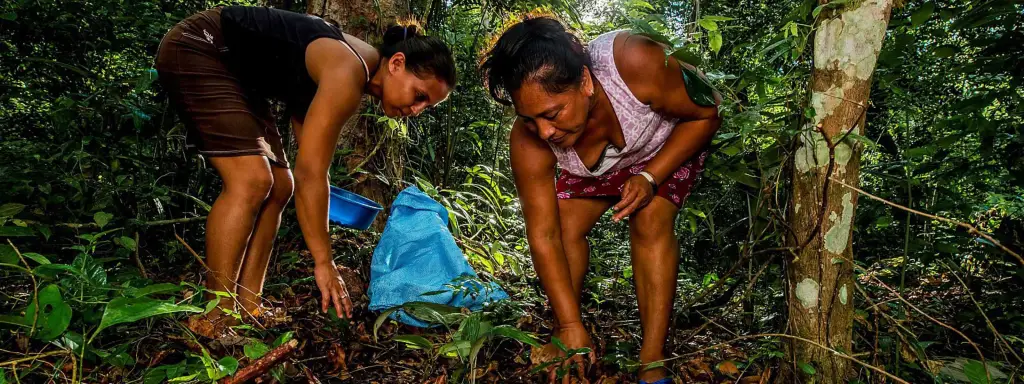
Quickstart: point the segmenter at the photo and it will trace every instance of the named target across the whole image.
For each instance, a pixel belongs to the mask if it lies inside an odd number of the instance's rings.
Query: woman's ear
[[[406,57],[403,52],[397,52],[391,56],[388,60],[388,68],[390,73],[394,74],[401,70],[404,70]]]
[[[589,67],[585,66],[583,72],[581,85],[581,89],[585,96],[590,97],[594,95],[594,85],[590,73]]]

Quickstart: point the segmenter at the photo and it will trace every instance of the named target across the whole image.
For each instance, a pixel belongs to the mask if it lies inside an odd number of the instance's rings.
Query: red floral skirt
[[[628,179],[644,170],[647,162],[641,162],[625,168],[596,177],[584,177],[573,175],[563,170],[557,179],[556,190],[558,199],[601,197],[619,197],[626,181]],[[708,153],[707,149],[701,153],[687,161],[667,179],[660,184],[656,195],[664,198],[681,208],[704,168],[704,163]]]

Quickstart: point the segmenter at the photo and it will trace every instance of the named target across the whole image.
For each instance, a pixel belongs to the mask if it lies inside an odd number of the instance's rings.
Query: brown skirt
[[[188,146],[198,148],[199,152],[207,157],[226,156],[261,155],[267,157],[271,164],[280,167],[288,167],[281,134],[278,129],[268,101],[245,91],[237,76],[230,71],[221,58],[227,49],[222,35],[220,9],[216,8],[193,15],[174,26],[163,38],[158,49],[155,66],[161,83],[187,129],[186,142]]]

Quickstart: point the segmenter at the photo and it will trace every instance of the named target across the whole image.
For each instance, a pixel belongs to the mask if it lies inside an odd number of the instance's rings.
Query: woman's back
[[[329,38],[343,41],[343,35],[336,27],[315,16],[263,7],[228,6],[221,11],[221,19],[226,48],[226,62],[245,87],[261,96],[275,98],[286,102],[290,108],[306,110],[316,91],[316,85],[306,69],[305,56],[306,47],[317,38]]]

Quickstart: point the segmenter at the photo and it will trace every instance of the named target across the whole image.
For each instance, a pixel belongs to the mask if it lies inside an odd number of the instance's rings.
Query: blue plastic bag
[[[480,284],[476,273],[469,265],[448,229],[448,212],[443,206],[415,187],[409,187],[400,193],[394,202],[388,221],[373,255],[368,294],[370,299],[369,310],[381,311],[412,302],[429,302],[476,310],[481,309],[485,303],[507,299],[508,295],[496,283]],[[392,319],[418,327],[428,327],[432,325],[399,310],[389,315]],[[452,288],[453,283],[464,291],[473,291],[473,295],[455,292]]]

